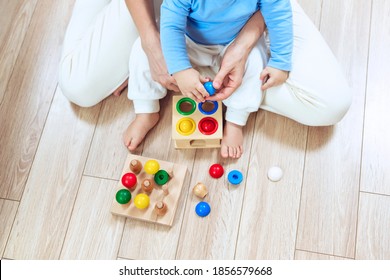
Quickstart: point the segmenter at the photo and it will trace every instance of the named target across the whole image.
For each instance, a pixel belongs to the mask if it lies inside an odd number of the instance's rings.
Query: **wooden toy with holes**
[[[114,199],[111,209],[112,214],[154,223],[170,226],[172,226],[181,193],[187,170],[185,166],[165,161],[157,160],[135,155],[129,154],[126,160],[121,179],[118,183],[116,196]]]
[[[196,102],[189,98],[182,95],[173,95],[172,122],[172,137],[176,149],[205,148],[213,148],[220,147],[223,134],[222,109],[222,103],[219,101],[208,101],[196,104]]]

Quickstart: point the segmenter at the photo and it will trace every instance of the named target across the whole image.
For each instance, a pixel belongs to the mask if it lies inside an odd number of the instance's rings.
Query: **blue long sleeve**
[[[185,35],[197,43],[205,45],[225,45],[234,40],[248,20],[257,10],[261,9],[269,31],[271,43],[271,57],[269,66],[284,70],[290,70],[291,66],[292,38],[292,25],[291,9],[289,0],[220,0],[216,1],[206,0],[165,0],[161,8],[161,26],[160,26],[162,50],[168,67],[168,71],[172,74],[192,67],[189,60],[186,50]]]
[[[268,63],[268,66],[286,71],[290,71],[292,66],[291,63],[291,59],[293,48],[293,28],[291,4],[289,0],[260,0],[260,9],[261,11],[268,29],[270,44],[271,57]]]
[[[161,7],[161,14],[160,33],[162,49],[167,65],[169,74],[172,74],[192,67],[189,58],[187,54],[185,38],[187,21],[191,6],[191,0],[176,0],[174,1],[164,1]]]

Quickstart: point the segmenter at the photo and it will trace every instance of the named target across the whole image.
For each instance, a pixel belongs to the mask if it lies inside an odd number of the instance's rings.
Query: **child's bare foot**
[[[137,114],[136,117],[126,130],[123,135],[123,140],[125,145],[130,151],[134,151],[142,141],[146,135],[157,123],[159,119],[159,113],[158,112],[154,113]]]
[[[115,96],[120,96],[120,95],[125,88],[127,87],[128,83],[128,79],[126,79],[112,94]]]
[[[224,133],[221,145],[221,155],[224,159],[229,157],[234,158],[240,158],[243,152],[243,127],[227,121],[224,127]]]

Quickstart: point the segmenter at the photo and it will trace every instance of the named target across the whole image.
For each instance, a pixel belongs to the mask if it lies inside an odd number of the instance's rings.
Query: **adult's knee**
[[[318,112],[317,118],[313,119],[312,123],[307,124],[313,126],[327,126],[334,125],[341,121],[344,117],[348,111],[352,103],[352,94],[351,89],[347,86],[338,89],[333,95],[333,99],[329,100],[323,104],[322,103],[321,110],[316,111]]]
[[[346,87],[344,91],[339,93],[337,102],[333,106],[331,112],[333,119],[332,124],[335,124],[341,121],[347,113],[352,103],[352,93],[351,89]]]
[[[59,71],[59,86],[64,96],[71,102],[81,107],[91,107],[97,104],[102,100],[96,97],[97,92],[94,92],[94,82],[86,79],[82,79],[77,75],[69,73],[69,68],[65,67],[67,66],[62,64]]]

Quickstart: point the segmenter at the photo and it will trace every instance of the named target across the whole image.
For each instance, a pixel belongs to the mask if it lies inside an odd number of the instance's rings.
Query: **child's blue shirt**
[[[195,42],[204,45],[225,45],[234,40],[251,16],[260,9],[264,18],[269,33],[271,57],[268,63],[268,66],[287,71],[291,71],[291,60],[293,45],[293,38],[292,15],[290,0],[164,0],[161,9],[161,28],[160,26],[162,48],[169,72],[172,74],[192,67],[189,60],[186,49],[185,34]]]

